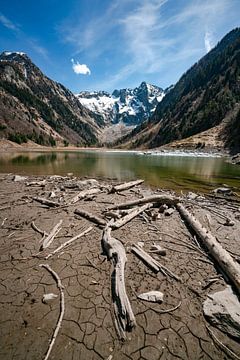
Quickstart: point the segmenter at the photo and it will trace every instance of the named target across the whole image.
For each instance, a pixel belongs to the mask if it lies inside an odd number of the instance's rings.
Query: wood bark
[[[147,203],[140,207],[132,210],[132,211],[123,217],[115,221],[110,225],[112,229],[117,229],[124,225],[143,212],[153,206],[153,204],[151,203]]]
[[[77,215],[79,215],[85,218],[86,219],[91,221],[101,226],[106,226],[106,221],[103,219],[84,210],[79,209],[75,209],[74,213]]]
[[[169,195],[154,195],[152,196],[144,197],[140,199],[127,202],[114,205],[110,207],[109,206],[109,210],[120,209],[122,209],[138,205],[149,203],[155,203],[164,204],[175,205],[178,201],[179,203],[179,199],[173,196]]]
[[[99,188],[91,188],[93,189],[84,190],[80,192],[70,200],[70,204],[74,204],[78,201],[85,198],[86,197],[90,196],[95,195],[101,192],[101,189]]]
[[[122,243],[111,236],[111,228],[108,226],[106,226],[103,232],[102,241],[102,246],[103,252],[111,262],[114,268],[111,277],[112,299],[113,301],[116,329],[121,340],[126,340],[126,331],[130,331],[136,326],[136,322],[135,317],[132,310],[130,302],[128,298],[125,286],[125,278],[124,276],[125,264],[127,260],[126,253]]]
[[[142,184],[145,181],[140,179],[141,180],[138,180],[127,182],[124,183],[119,185],[113,186],[112,187],[109,192],[112,193],[118,192],[122,191],[127,190],[135,186]]]
[[[208,230],[204,228],[201,224],[182,204],[178,203],[176,206],[180,214],[187,223],[194,231],[201,240],[203,244],[208,250],[211,255],[231,281],[235,286],[240,296],[240,266],[232,257],[222,246],[212,234]]]
[[[55,202],[54,201],[39,197],[33,197],[33,201],[34,200],[41,203],[41,204],[46,205],[50,207],[59,207],[60,205],[59,203]]]

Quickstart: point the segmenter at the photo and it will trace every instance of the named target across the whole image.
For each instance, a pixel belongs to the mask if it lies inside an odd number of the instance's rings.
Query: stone
[[[13,177],[13,181],[18,182],[23,181],[27,179],[27,177],[23,176],[16,175]]]
[[[217,292],[213,294],[208,294],[208,298],[204,301],[203,306],[203,311],[205,316],[211,324],[229,335],[234,337],[240,339],[240,303],[237,296],[233,292],[230,286],[222,291]]]

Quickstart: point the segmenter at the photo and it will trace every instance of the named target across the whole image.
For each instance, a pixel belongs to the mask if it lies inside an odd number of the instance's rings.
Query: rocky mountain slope
[[[132,89],[127,88],[127,89],[114,90],[112,94],[105,92],[82,92],[76,95],[82,105],[83,105],[101,117],[105,125],[122,123],[128,126],[132,126],[140,124],[152,115],[158,104],[164,97],[164,91],[160,87],[142,82],[139,87]]]
[[[101,124],[101,118],[95,115],[90,111],[82,106],[72,92],[67,89],[62,85],[49,79],[42,73],[38,67],[34,65],[26,54],[22,53],[17,53],[5,52],[0,55],[0,138],[7,138],[18,143],[26,142],[29,139],[41,145],[55,145],[56,142],[65,144],[70,143],[77,145],[91,145],[97,143]]]
[[[218,138],[222,140],[225,147],[229,148],[234,151],[240,150],[240,27],[233,30],[224,37],[214,49],[213,49],[185,73],[171,90],[166,95],[158,105],[155,112],[150,120],[138,127],[122,141],[128,147],[157,147],[171,142],[175,140],[183,139],[216,127],[219,129]]]

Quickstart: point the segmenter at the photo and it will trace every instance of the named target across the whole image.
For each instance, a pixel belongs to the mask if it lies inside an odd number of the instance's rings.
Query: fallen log
[[[60,205],[59,203],[55,202],[54,201],[39,197],[33,197],[33,201],[34,200],[44,205],[46,205],[50,207],[59,207]]]
[[[97,224],[101,226],[106,226],[106,221],[103,219],[84,210],[79,209],[75,209],[74,214],[79,215],[83,217],[88,220],[92,221],[92,222]]]
[[[130,331],[136,326],[136,322],[135,317],[132,310],[130,302],[128,298],[125,286],[125,281],[124,274],[125,264],[127,260],[126,253],[124,248],[120,241],[117,240],[111,236],[111,228],[107,225],[103,231],[102,242],[101,240],[103,252],[111,262],[114,268],[111,277],[112,298],[113,302],[115,319],[115,324],[117,333],[121,340],[126,340],[126,331]]]
[[[157,273],[160,271],[166,276],[168,276],[173,278],[178,281],[181,281],[181,278],[179,277],[171,271],[165,266],[160,263],[160,262],[156,260],[147,253],[140,247],[139,246],[134,244],[131,249],[133,253],[137,255],[143,262],[155,272]]]
[[[46,260],[51,257],[55,254],[60,251],[67,246],[68,246],[75,241],[81,237],[85,235],[93,229],[94,228],[90,227],[88,229],[72,238],[61,245],[51,253],[46,256],[45,259]]]
[[[55,225],[55,226],[49,234],[44,240],[40,248],[40,252],[41,251],[45,249],[50,246],[50,245],[54,239],[57,234],[58,234],[61,229],[62,220],[60,220],[58,224]]]
[[[122,184],[114,186],[112,186],[109,192],[110,193],[120,192],[126,190],[127,190],[135,186],[142,184],[145,181],[140,179],[141,180],[129,181],[131,182],[126,182]]]
[[[239,295],[240,293],[240,266],[232,257],[222,246],[213,235],[204,228],[201,224],[182,204],[178,203],[176,207],[182,217],[186,222],[194,231],[201,240],[203,244],[208,250],[210,254],[224,272],[235,286]]]
[[[90,196],[95,195],[101,192],[101,189],[99,188],[90,188],[92,189],[84,190],[80,192],[70,200],[70,204],[73,204],[80,200],[85,198],[86,197]]]
[[[142,204],[151,203],[156,203],[163,204],[174,205],[179,202],[179,199],[173,196],[169,195],[151,195],[153,196],[144,197],[140,199],[114,205],[110,207],[109,206],[109,210],[120,209],[122,209],[138,205]]]
[[[124,225],[143,212],[147,209],[148,209],[154,205],[152,203],[148,203],[138,208],[134,209],[129,213],[123,217],[119,219],[112,223],[111,223],[110,227],[113,229],[117,229]]]

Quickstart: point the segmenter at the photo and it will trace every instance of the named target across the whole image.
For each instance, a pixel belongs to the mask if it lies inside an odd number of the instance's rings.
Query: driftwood
[[[115,321],[116,329],[121,340],[126,339],[125,331],[130,331],[136,326],[136,322],[135,317],[132,310],[131,305],[126,292],[124,274],[125,264],[127,260],[125,250],[121,242],[117,240],[111,236],[111,228],[108,226],[106,226],[103,232],[102,241],[102,246],[103,252],[111,262],[114,268],[111,277],[112,297],[114,308]]]
[[[109,192],[110,193],[120,192],[126,190],[127,190],[135,186],[142,184],[145,181],[143,180],[134,180],[136,181],[132,181],[124,183],[119,185],[113,186],[112,187]]]
[[[171,271],[165,266],[160,263],[160,262],[156,260],[147,253],[140,247],[137,245],[133,245],[131,249],[133,253],[137,255],[143,262],[155,272],[158,273],[160,270],[165,276],[169,276],[173,278],[178,281],[181,281],[181,279],[175,274]]]
[[[138,208],[134,209],[129,213],[123,217],[117,220],[110,225],[111,228],[113,229],[117,229],[124,225],[143,212],[153,206],[153,204],[152,203],[148,203]]]
[[[55,202],[54,201],[39,197],[33,197],[33,201],[34,200],[41,203],[41,204],[51,207],[59,207],[60,205],[59,203]]]
[[[103,219],[84,210],[79,209],[75,209],[74,214],[79,215],[83,217],[88,220],[92,221],[92,222],[97,224],[101,226],[106,226],[106,221]]]
[[[51,253],[46,256],[45,258],[46,260],[51,257],[55,254],[60,251],[64,248],[72,243],[81,237],[85,235],[93,229],[94,228],[90,227],[88,229],[72,238],[66,242],[64,243],[56,249]]]
[[[44,358],[44,360],[46,360],[48,359],[54,344],[57,336],[60,329],[64,314],[65,308],[64,296],[64,292],[63,290],[64,288],[61,282],[61,280],[56,272],[53,270],[51,268],[48,264],[40,264],[39,266],[44,268],[49,272],[50,272],[53,277],[57,283],[57,286],[60,292],[60,313],[57,324],[55,329],[50,343],[46,354]]]
[[[179,199],[170,195],[151,195],[153,196],[144,197],[140,199],[127,202],[111,206],[112,207],[109,207],[110,210],[117,209],[122,209],[138,205],[149,203],[154,203],[174,205],[179,202]]]
[[[41,244],[40,251],[41,251],[45,249],[50,246],[50,245],[54,239],[57,234],[58,234],[61,229],[62,220],[60,220],[58,224],[55,225],[55,226],[49,234],[44,240],[42,246]]]
[[[187,223],[195,232],[201,240],[204,245],[208,250],[211,255],[218,264],[223,271],[225,273],[235,286],[240,295],[240,266],[232,257],[221,245],[213,235],[204,228],[201,224],[182,204],[178,203],[176,206],[179,212],[183,218]]]
[[[33,229],[39,233],[44,237],[48,235],[48,233],[38,228],[34,222],[35,221],[32,221],[31,226]]]
[[[91,188],[93,189],[84,190],[80,192],[70,200],[70,204],[74,204],[78,201],[85,198],[86,197],[91,196],[97,194],[101,192],[101,189],[99,188]]]

